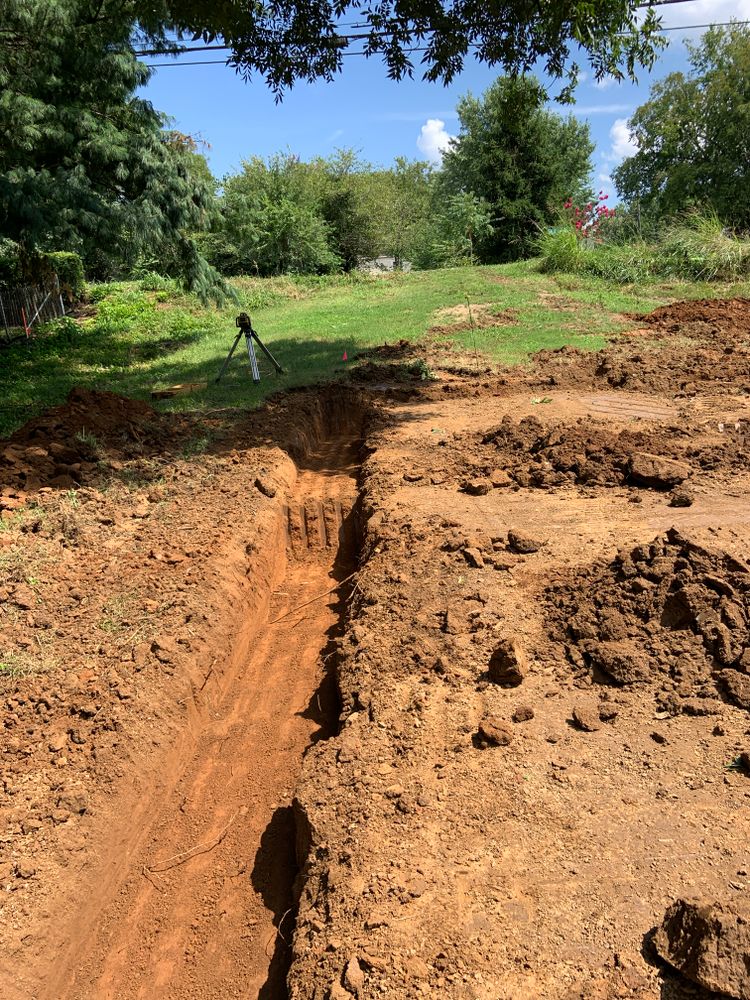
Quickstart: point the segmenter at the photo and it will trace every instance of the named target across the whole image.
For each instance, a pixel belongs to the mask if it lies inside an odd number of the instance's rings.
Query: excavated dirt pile
[[[690,476],[693,467],[685,460],[689,432],[677,427],[615,431],[603,421],[581,419],[571,425],[546,426],[534,416],[516,422],[507,414],[500,425],[483,437],[482,444],[493,444],[497,450],[497,462],[520,487],[551,487],[574,483],[602,486],[621,485],[627,482],[667,489],[679,484]],[[713,456],[699,456],[702,464],[716,464]]]
[[[15,487],[31,493],[43,485],[60,488],[72,488],[86,481],[97,471],[98,462],[106,458],[110,462],[143,454],[145,443],[149,451],[158,451],[185,431],[187,421],[157,413],[147,403],[108,392],[74,388],[64,404],[50,409],[15,432],[0,448],[0,474],[4,487]]]
[[[750,644],[747,630],[750,613],[750,567],[728,553],[704,547],[673,527],[661,538],[619,554],[612,562],[583,571],[547,589],[554,640],[563,643],[568,657],[581,675],[599,683],[622,686],[649,685],[656,687],[661,708],[671,714],[716,715],[716,696],[724,696],[740,707],[750,710]]]
[[[698,338],[706,338],[715,337],[723,340],[730,331],[733,335],[750,336],[750,299],[746,298],[729,299],[708,299],[680,302],[657,308],[649,313],[635,318],[649,327],[665,333],[676,333],[682,336],[694,336]]]
[[[569,346],[538,352],[534,357],[540,385],[563,387],[597,387],[603,385],[633,391],[652,391],[690,397],[702,392],[723,390],[733,393],[750,393],[750,299],[739,298],[732,300],[705,300],[679,303],[661,308],[645,316],[634,317],[644,328],[618,338],[613,344],[599,352],[585,352]]]

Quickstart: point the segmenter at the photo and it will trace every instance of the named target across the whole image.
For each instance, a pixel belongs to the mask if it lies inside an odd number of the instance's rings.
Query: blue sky
[[[211,146],[205,151],[216,177],[237,170],[243,158],[288,150],[305,158],[330,154],[338,147],[355,148],[366,161],[388,166],[396,156],[439,161],[441,148],[459,128],[455,108],[458,99],[469,91],[478,95],[498,76],[498,71],[471,60],[449,88],[415,79],[396,83],[389,81],[379,59],[348,58],[341,76],[334,83],[298,84],[278,106],[260,79],[246,85],[229,67],[220,64],[157,68],[144,93],[154,106],[171,116],[177,129],[201,137]],[[651,82],[687,64],[683,38],[700,35],[700,31],[669,31],[670,44],[649,75],[644,73],[637,85],[606,80],[597,85],[588,77],[579,86],[573,114],[589,121],[596,146],[594,183],[609,189],[607,178],[614,166],[632,150],[626,123],[630,113],[647,98]],[[664,25],[702,24],[735,18],[750,19],[750,0],[689,0],[662,8]],[[220,58],[218,53],[185,55],[184,60]]]

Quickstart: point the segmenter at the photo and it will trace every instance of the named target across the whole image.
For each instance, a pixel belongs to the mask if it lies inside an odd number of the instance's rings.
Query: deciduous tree
[[[299,80],[331,79],[344,68],[346,54],[358,52],[383,58],[389,78],[398,79],[412,75],[418,63],[426,80],[450,82],[472,57],[510,74],[524,73],[541,63],[548,77],[574,83],[578,75],[577,57],[590,64],[596,78],[633,76],[639,66],[650,66],[660,43],[657,33],[659,21],[653,9],[644,13],[642,0],[559,0],[532,3],[527,0],[361,0],[266,0],[262,3],[238,3],[233,0],[132,0],[131,7],[145,30],[162,42],[174,29],[209,44],[224,41],[231,49],[230,62],[246,77],[258,71],[278,94]]]
[[[737,25],[726,29],[710,29],[696,45],[689,45],[690,71],[673,73],[652,86],[650,99],[636,110],[628,123],[639,150],[616,169],[614,177],[619,192],[631,206],[640,206],[647,214],[659,216],[671,215],[693,207],[710,207],[727,223],[742,228],[750,228],[750,30]]]

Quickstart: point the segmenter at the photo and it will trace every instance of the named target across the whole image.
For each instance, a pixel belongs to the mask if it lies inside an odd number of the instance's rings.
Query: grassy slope
[[[475,331],[477,349],[497,364],[521,362],[537,349],[570,343],[593,350],[603,345],[605,337],[629,325],[621,313],[645,311],[675,299],[750,293],[750,285],[721,286],[683,283],[614,287],[596,278],[539,275],[529,262],[498,267],[475,267],[367,278],[241,280],[237,285],[242,306],[251,312],[255,328],[288,372],[277,378],[262,360],[263,381],[258,388],[249,380],[246,354],[238,352],[225,379],[219,385],[211,384],[232,341],[237,304],[218,311],[202,309],[193,298],[171,291],[143,291],[136,282],[95,288],[96,313],[71,330],[0,351],[0,436],[46,407],[61,402],[73,385],[84,385],[147,398],[153,386],[184,382],[210,381],[207,390],[159,403],[159,407],[188,409],[253,405],[278,388],[339,377],[346,367],[341,358],[345,350],[350,358],[363,347],[425,336],[437,309],[465,303],[494,303],[498,309],[518,309],[518,324]],[[454,336],[457,348],[474,348],[470,331]]]

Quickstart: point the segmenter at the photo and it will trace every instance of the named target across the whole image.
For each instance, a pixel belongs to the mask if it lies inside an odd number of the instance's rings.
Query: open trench
[[[304,753],[312,743],[335,734],[339,711],[338,689],[327,655],[342,627],[346,585],[320,600],[313,600],[353,573],[357,554],[355,519],[357,440],[343,435],[326,440],[299,471],[294,495],[284,512],[275,551],[269,554],[279,566],[266,622],[245,622],[252,639],[204,717],[187,764],[183,763],[163,801],[150,801],[148,829],[137,850],[124,861],[125,873],[115,897],[103,906],[89,939],[82,939],[71,962],[65,963],[46,985],[49,998],[222,998],[233,997],[274,999],[287,997],[286,982],[294,920],[295,836],[292,797]]]

